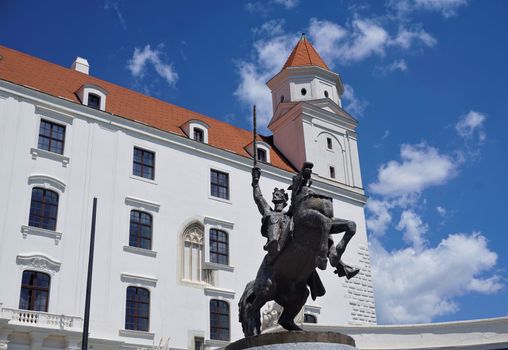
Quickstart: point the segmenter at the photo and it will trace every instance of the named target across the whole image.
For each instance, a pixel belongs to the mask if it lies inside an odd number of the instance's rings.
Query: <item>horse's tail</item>
[[[258,310],[257,315],[252,315],[252,311],[251,307],[254,300],[256,296],[254,291],[254,287],[255,281],[250,281],[246,286],[244,291],[240,299],[238,304],[239,312],[239,321],[242,325],[242,329],[245,336],[254,335],[256,331],[259,335],[261,326],[260,314]]]

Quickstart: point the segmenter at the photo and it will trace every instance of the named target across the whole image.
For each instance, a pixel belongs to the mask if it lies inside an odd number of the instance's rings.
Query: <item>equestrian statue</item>
[[[262,216],[261,234],[268,239],[263,249],[267,252],[260,266],[255,280],[248,283],[239,302],[239,317],[245,337],[260,334],[261,328],[260,310],[268,301],[274,301],[283,307],[283,311],[277,322],[287,330],[301,330],[293,320],[304,305],[310,293],[313,300],[325,294],[325,289],[315,268],[326,270],[328,260],[337,275],[349,279],[355,276],[359,270],[344,263],[341,258],[349,242],[356,232],[356,224],[352,221],[335,218],[333,212],[332,198],[317,193],[311,189],[311,178],[313,163],[305,162],[297,175],[293,176],[292,183],[288,190],[291,190],[291,200],[289,209],[285,211],[289,197],[285,190],[276,188],[272,195],[273,209],[263,197],[259,185],[261,172],[256,162],[256,152],[254,152],[254,166],[252,170],[252,184],[254,200]],[[335,246],[331,235],[345,232],[339,243]],[[254,150],[256,150],[256,130],[254,121]]]

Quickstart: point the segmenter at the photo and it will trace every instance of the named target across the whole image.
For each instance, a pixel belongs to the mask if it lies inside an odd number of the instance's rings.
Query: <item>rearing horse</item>
[[[325,270],[328,259],[339,277],[345,276],[349,279],[355,276],[359,270],[347,265],[342,262],[341,257],[348,243],[357,230],[354,222],[333,217],[332,198],[315,193],[310,187],[311,181],[312,163],[305,163],[299,174],[293,177],[291,205],[288,215],[292,216],[293,229],[280,253],[273,260],[266,255],[259,269],[255,280],[248,283],[239,302],[239,317],[245,336],[251,336],[260,333],[260,310],[265,303],[273,300],[284,308],[278,322],[283,327],[288,330],[302,330],[295,324],[294,319],[305,303],[309,295],[309,288],[313,299],[326,293],[315,267]],[[341,241],[334,247],[330,234],[345,232]]]

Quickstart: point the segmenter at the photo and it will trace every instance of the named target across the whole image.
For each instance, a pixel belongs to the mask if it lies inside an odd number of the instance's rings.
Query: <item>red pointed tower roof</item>
[[[303,32],[299,41],[292,51],[282,69],[289,67],[306,66],[317,66],[329,70],[329,68],[311,44],[306,38],[305,34]]]

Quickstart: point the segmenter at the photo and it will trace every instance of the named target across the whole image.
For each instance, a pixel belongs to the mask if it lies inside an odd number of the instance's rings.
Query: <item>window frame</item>
[[[268,152],[263,148],[257,147],[256,153],[258,161],[266,163],[268,160],[267,154]],[[261,157],[260,154],[264,155],[264,157]]]
[[[330,178],[335,179],[336,179],[336,173],[335,169],[336,170],[334,166],[329,166],[329,172]]]
[[[333,141],[331,137],[326,137],[327,143],[327,149],[329,150],[333,150]]]
[[[60,155],[63,155],[65,150],[66,129],[66,125],[58,123],[43,117],[41,117],[39,124],[39,129],[37,143],[37,149],[49,152]],[[62,139],[60,140],[53,137],[53,131],[55,127],[63,128],[62,135]],[[41,129],[44,125],[43,123],[49,124],[50,128],[50,132],[49,136],[45,135],[41,133]],[[59,151],[52,149],[53,143],[61,143],[61,150]],[[47,139],[49,140],[47,148],[41,146],[41,138]]]
[[[304,316],[303,323],[317,324],[317,319],[316,315],[309,313],[304,313]],[[308,320],[311,319],[311,321]]]
[[[24,310],[37,311],[48,312],[50,292],[51,286],[51,276],[47,273],[39,271],[33,270],[25,270],[22,272],[21,283],[19,301],[18,305],[19,309]],[[39,287],[36,285],[27,285],[23,284],[24,277],[25,273],[30,273],[35,274],[37,282],[37,275],[42,275],[46,276],[48,280],[48,287]],[[46,293],[44,308],[44,310],[39,310],[35,308],[35,302],[38,295],[43,293]],[[28,308],[23,308],[21,304],[22,300],[21,297],[24,289],[28,289],[29,293]],[[32,295],[35,294],[35,296]]]
[[[202,129],[198,127],[193,127],[193,139],[198,142],[205,143],[205,131]],[[196,136],[199,135],[199,137]]]
[[[151,181],[155,181],[155,174],[156,156],[156,152],[148,149],[137,146],[134,146],[132,156],[133,154],[132,161],[132,175],[136,177],[141,179],[145,179]],[[152,154],[152,165],[144,164],[144,153]],[[152,177],[144,176],[145,173],[144,168],[151,169],[152,173],[151,172]],[[140,157],[141,161],[142,162],[136,161],[136,151],[142,152]],[[136,165],[140,165],[140,174],[135,173]]]
[[[131,285],[126,288],[125,307],[125,329],[128,330],[143,332],[149,332],[150,328],[150,323],[151,293],[149,289],[143,287],[133,286]],[[128,317],[129,301],[134,303],[134,307],[135,312],[133,316],[133,328],[129,328],[132,323],[128,323]],[[139,304],[148,305],[147,310],[147,315],[139,316]],[[139,301],[138,292],[141,290],[146,291],[148,297],[147,301]],[[135,299],[129,299],[129,289],[134,289],[136,297]],[[141,329],[139,320],[147,320],[147,325],[146,329]]]
[[[87,106],[98,110],[101,110],[101,103],[102,97],[96,93],[90,92],[88,92],[87,101]],[[91,102],[91,97],[96,98],[98,103],[97,105],[92,105]]]
[[[231,316],[230,307],[229,303],[223,300],[217,299],[211,299],[209,305],[209,310],[210,332],[210,339],[214,340],[225,341],[230,341],[231,335]],[[220,313],[220,304],[226,305],[227,309],[227,313]],[[227,316],[227,324],[225,327],[220,320],[222,316]],[[216,315],[218,324],[214,324],[212,315]],[[221,331],[227,332],[226,337],[222,337]],[[213,303],[217,305],[217,307],[212,307]],[[215,334],[218,337],[214,337]]]
[[[215,228],[209,228],[209,260],[211,263],[229,266],[229,235],[227,231]],[[225,246],[226,253],[220,251],[219,245]],[[219,234],[224,234],[225,240],[219,240]],[[221,261],[221,257],[225,257],[225,262]],[[215,234],[215,238],[211,236],[214,236],[211,234]]]
[[[52,231],[56,231],[58,222],[58,213],[60,198],[60,194],[56,191],[46,188],[38,186],[33,186],[31,189],[31,195],[29,212],[28,227],[34,227]],[[45,214],[45,209],[48,205],[56,207],[55,213],[54,217],[47,217]],[[47,192],[53,193],[56,197],[56,204],[47,204],[46,197]],[[34,200],[34,191],[41,190],[42,192],[42,201]],[[42,209],[39,209],[39,213],[43,213],[40,215],[34,213],[35,210],[33,204],[35,202],[40,204]],[[45,226],[43,223],[48,220],[54,220],[54,226],[50,227]],[[39,219],[39,225],[34,224],[32,217],[36,215]]]
[[[153,215],[145,211],[140,210],[136,209],[131,209],[129,217],[129,246],[141,249],[152,250],[153,244]],[[143,227],[148,227],[150,231],[149,234],[149,238],[143,236]],[[149,248],[143,247],[142,240],[149,240]],[[143,223],[142,216],[145,216],[149,218],[149,224]],[[133,213],[138,214],[137,221],[133,221]],[[137,229],[134,233],[132,227],[133,224],[138,225]],[[136,243],[136,245],[132,244],[133,239]]]
[[[209,180],[210,184],[210,195],[212,198],[224,201],[228,201],[228,203],[231,199],[230,187],[231,187],[229,175],[229,173],[214,168],[210,168],[210,176]],[[227,185],[224,185],[220,184],[219,176],[221,175],[226,175]],[[226,197],[224,197],[220,196],[220,189],[226,189]],[[213,175],[214,171],[217,175],[217,184],[212,181],[214,180]],[[214,186],[219,192],[214,193]]]

